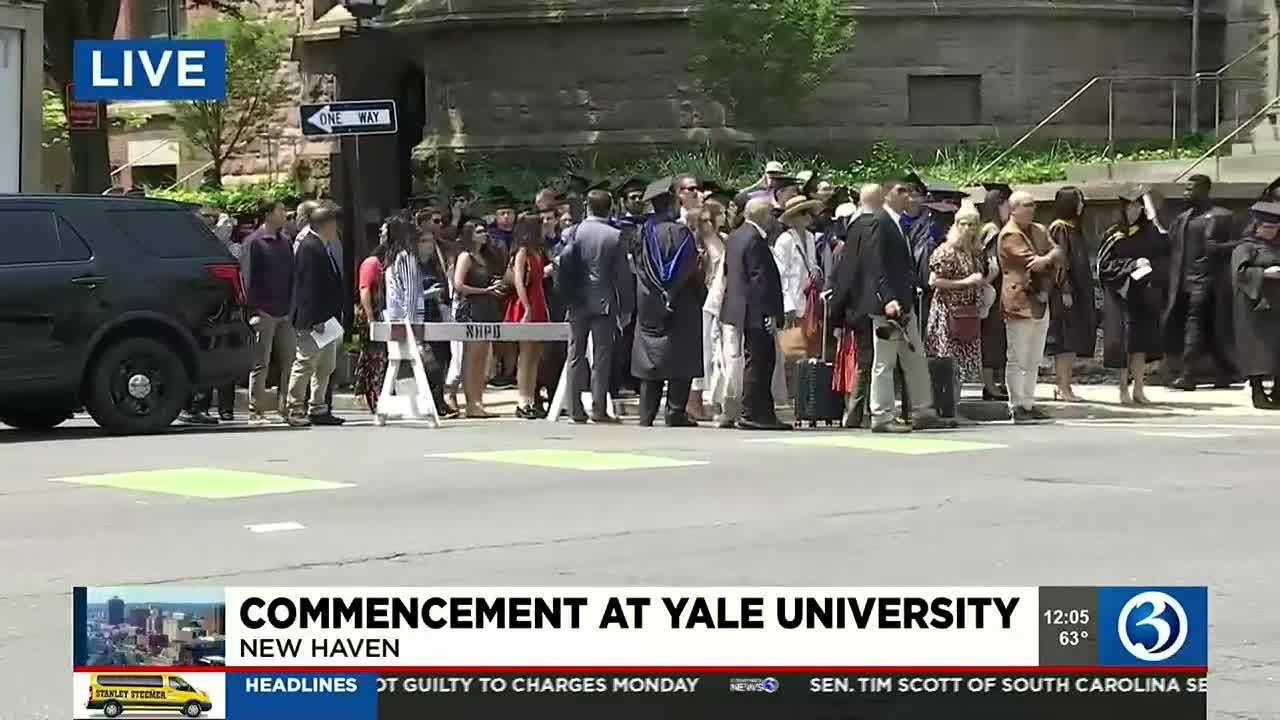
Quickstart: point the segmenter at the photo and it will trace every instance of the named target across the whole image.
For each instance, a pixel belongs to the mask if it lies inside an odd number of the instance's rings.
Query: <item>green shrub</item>
[[[233,215],[255,213],[262,204],[269,201],[281,201],[292,205],[300,195],[292,179],[277,182],[257,183],[226,187],[221,189],[169,189],[147,188],[147,196],[179,201],[199,205],[217,207]]]
[[[490,158],[470,156],[460,159],[453,174],[429,179],[428,184],[440,188],[455,182],[468,182],[482,195],[489,186],[502,185],[522,199],[571,172],[593,179],[607,179],[616,184],[632,176],[649,180],[684,172],[714,180],[734,189],[754,184],[767,160],[780,160],[790,170],[808,169],[831,176],[838,183],[853,186],[910,170],[930,178],[962,183],[972,180],[1018,183],[1039,183],[1065,180],[1067,165],[1106,162],[1105,146],[1059,141],[1046,146],[1020,149],[1007,157],[980,179],[973,176],[1006,148],[1002,145],[983,143],[947,146],[924,158],[887,142],[879,142],[856,153],[843,152],[843,157],[856,157],[852,162],[836,163],[819,154],[792,151],[782,148],[700,146],[663,149],[633,160],[611,161],[593,153],[573,154],[535,164],[501,164]],[[1160,160],[1198,157],[1209,145],[1201,138],[1191,137],[1177,147],[1142,145],[1120,147],[1115,154],[1115,160]]]

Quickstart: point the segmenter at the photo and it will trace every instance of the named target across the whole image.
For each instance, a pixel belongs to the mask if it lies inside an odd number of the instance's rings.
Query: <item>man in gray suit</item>
[[[589,370],[592,401],[591,421],[599,423],[617,423],[616,419],[608,415],[606,406],[614,344],[625,318],[630,317],[636,299],[630,294],[630,269],[619,231],[608,223],[612,202],[610,194],[603,190],[591,190],[587,196],[587,217],[570,232],[569,243],[560,258],[560,276],[565,289],[571,333],[569,344],[569,391],[573,421],[587,423],[588,417],[582,405],[581,394]],[[590,368],[586,365],[587,335],[591,338],[593,356]]]

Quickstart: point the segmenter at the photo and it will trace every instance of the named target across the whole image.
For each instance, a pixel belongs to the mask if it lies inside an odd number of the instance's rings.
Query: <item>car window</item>
[[[76,261],[87,260],[92,257],[92,252],[82,236],[64,219],[58,216],[57,223],[58,233],[61,249],[61,259],[67,261]]]
[[[112,211],[108,213],[114,224],[146,254],[163,258],[197,258],[220,257],[227,253],[225,248],[191,211],[179,208],[158,210],[146,209]]]
[[[16,209],[0,209],[0,266],[52,262],[62,259],[58,236],[56,215],[50,210]]]

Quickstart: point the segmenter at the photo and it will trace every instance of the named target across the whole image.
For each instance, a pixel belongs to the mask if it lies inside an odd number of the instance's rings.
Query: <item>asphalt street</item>
[[[509,420],[461,421],[436,430],[410,424],[377,428],[366,422],[303,431],[263,428],[186,429],[156,437],[110,439],[80,420],[40,440],[0,429],[0,718],[65,718],[69,711],[71,586],[174,582],[189,585],[1017,585],[1206,584],[1210,587],[1211,711],[1219,718],[1280,718],[1279,529],[1280,416],[1080,421],[1031,428],[997,424],[902,438],[820,430],[766,435],[720,430],[585,426]]]

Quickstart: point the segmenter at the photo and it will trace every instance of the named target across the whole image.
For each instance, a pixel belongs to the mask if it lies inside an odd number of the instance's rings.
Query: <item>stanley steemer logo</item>
[[[779,683],[774,677],[768,677],[764,678],[731,678],[729,681],[729,688],[730,692],[741,693],[767,693],[771,694],[775,692],[779,689]]]

